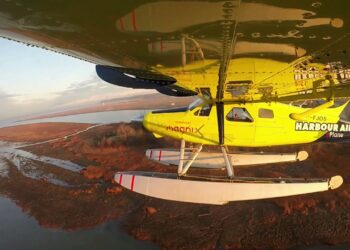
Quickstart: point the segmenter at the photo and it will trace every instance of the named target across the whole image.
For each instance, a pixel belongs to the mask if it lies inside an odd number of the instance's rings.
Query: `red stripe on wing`
[[[134,187],[135,179],[135,175],[132,176],[132,177],[130,190],[133,191]]]
[[[132,15],[132,19],[133,31],[137,31],[136,26],[136,17],[135,10],[133,10],[131,14]]]
[[[120,174],[119,183],[121,186],[122,182],[122,174]]]

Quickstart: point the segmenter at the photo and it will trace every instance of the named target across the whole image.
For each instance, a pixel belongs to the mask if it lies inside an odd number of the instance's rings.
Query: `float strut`
[[[181,141],[180,153],[179,160],[178,171],[178,175],[182,175],[181,174],[183,171],[184,160],[185,146],[185,141],[183,138]]]
[[[226,166],[227,174],[229,178],[232,178],[234,175],[234,173],[231,160],[228,156],[228,154],[227,156],[228,151],[227,147],[223,145],[221,145],[221,148],[225,162]]]
[[[201,151],[202,149],[202,145],[200,145],[200,146],[196,151],[194,155],[192,157],[186,164],[181,174],[181,175],[185,175],[190,167],[197,157]]]

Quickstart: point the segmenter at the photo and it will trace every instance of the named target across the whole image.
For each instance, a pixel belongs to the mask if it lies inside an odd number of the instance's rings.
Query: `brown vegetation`
[[[118,186],[114,186],[106,189],[106,193],[115,195],[121,193],[123,189],[121,189],[123,188]]]
[[[144,240],[151,240],[167,249],[232,249],[284,249],[296,246],[325,243],[332,244],[350,241],[350,164],[350,144],[315,144],[263,149],[267,151],[291,152],[297,150],[307,150],[311,155],[307,161],[295,164],[281,164],[256,168],[236,169],[237,174],[243,176],[282,176],[305,177],[328,177],[339,174],[344,177],[345,183],[338,190],[315,194],[257,201],[233,202],[224,206],[213,206],[166,201],[143,196],[121,188],[112,182],[115,171],[132,170],[161,171],[176,171],[174,169],[151,162],[144,156],[145,149],[161,147],[178,147],[179,142],[168,139],[157,140],[138,124],[116,124],[97,127],[87,132],[67,139],[29,147],[25,149],[40,155],[46,155],[69,160],[89,167],[82,174],[99,179],[87,180],[88,186],[74,189],[58,188],[50,183],[27,180],[24,176],[15,175],[16,182],[6,189],[10,197],[14,198],[44,225],[69,229],[75,229],[100,223],[111,218],[120,218],[134,237]],[[53,217],[52,212],[59,215]]]
[[[105,170],[104,168],[93,166],[89,166],[82,170],[82,172],[83,176],[88,179],[98,179],[104,176]]]

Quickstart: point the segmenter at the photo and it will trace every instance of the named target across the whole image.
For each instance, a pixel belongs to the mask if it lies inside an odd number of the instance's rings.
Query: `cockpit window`
[[[226,115],[226,119],[229,121],[250,122],[253,122],[253,118],[251,116],[245,108],[232,108],[230,112]]]
[[[208,105],[204,105],[201,109],[196,111],[194,114],[196,116],[208,116],[210,115],[211,107],[212,109],[212,104],[206,104]]]

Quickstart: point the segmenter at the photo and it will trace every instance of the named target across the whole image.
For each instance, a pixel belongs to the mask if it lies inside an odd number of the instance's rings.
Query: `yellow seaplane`
[[[300,63],[304,64],[310,58],[304,58],[289,65],[271,60],[241,58],[230,61],[229,72],[231,67],[240,73],[228,74],[228,81],[223,88],[222,98],[216,98],[211,95],[216,89],[209,85],[191,85],[196,76],[192,74],[192,79],[181,87],[199,93],[199,98],[187,107],[149,112],[142,118],[143,126],[158,138],[166,136],[181,140],[181,149],[148,149],[145,154],[149,159],[166,165],[178,167],[177,174],[144,173],[130,172],[116,174],[115,180],[125,187],[143,194],[159,198],[180,201],[215,204],[222,204],[232,201],[260,199],[324,191],[337,188],[343,183],[342,176],[334,176],[329,179],[268,178],[242,177],[235,175],[234,167],[253,166],[277,163],[302,161],[308,158],[308,153],[304,151],[292,153],[252,153],[228,152],[228,146],[245,147],[249,148],[301,144],[319,141],[332,142],[342,142],[350,139],[350,127],[345,110],[350,102],[344,99],[346,92],[342,87],[342,79],[348,77],[346,70],[341,77],[338,72],[331,72],[330,67],[319,64],[310,64],[305,72],[298,72],[296,69]],[[265,65],[269,65],[269,70],[279,76],[272,80],[276,86],[282,86],[290,81],[287,88],[279,90],[275,96],[256,90],[264,87],[264,83],[252,82],[262,77],[259,72],[250,73],[252,64],[262,70]],[[198,176],[188,174],[189,167],[207,169],[226,169],[226,177]],[[213,145],[220,146],[222,152],[202,152],[204,145]],[[185,148],[185,141],[200,145],[194,148]],[[207,78],[216,78],[214,74],[207,73]],[[208,72],[216,72],[214,68],[207,67]],[[176,69],[161,69],[167,71],[176,72]],[[300,92],[300,84],[305,91]]]
[[[224,204],[231,201],[262,199],[319,192],[337,188],[342,184],[342,177],[336,175],[329,178],[263,178],[238,176],[235,167],[302,161],[308,157],[308,152],[278,153],[251,153],[229,152],[228,145],[248,148],[309,143],[317,141],[342,142],[350,139],[350,130],[346,108],[350,94],[350,34],[349,30],[350,18],[346,10],[350,7],[349,0],[320,1],[312,3],[308,1],[274,1],[270,0],[252,1],[239,0],[147,1],[142,0],[128,1],[86,1],[81,9],[81,3],[69,0],[53,1],[2,1],[0,11],[0,37],[64,54],[95,64],[97,75],[106,82],[119,86],[137,89],[151,89],[170,96],[198,96],[198,100],[188,107],[171,110],[156,110],[145,115],[142,119],[143,125],[157,137],[166,136],[181,140],[181,147],[177,149],[148,149],[145,156],[162,164],[177,166],[177,173],[121,172],[115,174],[116,182],[128,189],[148,196],[177,201],[213,204]],[[188,173],[189,168],[224,169],[225,176],[201,176]],[[214,145],[221,150],[214,152],[201,149]],[[186,148],[185,142],[197,144],[195,148]]]

